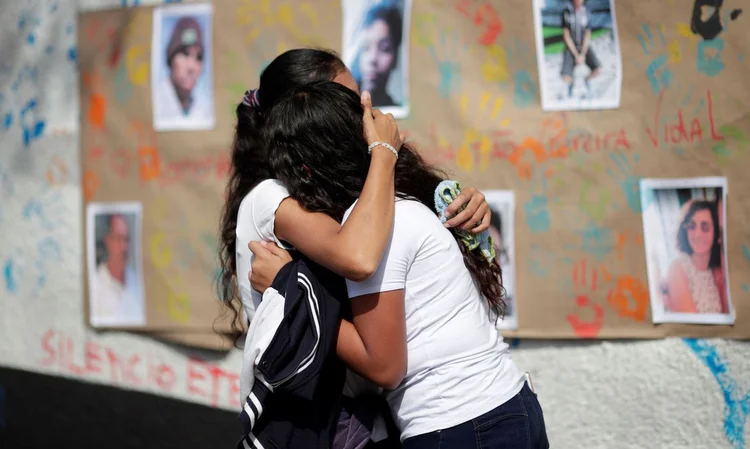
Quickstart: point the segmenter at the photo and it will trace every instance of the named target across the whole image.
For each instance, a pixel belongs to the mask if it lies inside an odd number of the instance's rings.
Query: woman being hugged
[[[383,258],[370,279],[347,281],[354,321],[341,323],[337,354],[354,371],[384,388],[405,448],[548,448],[542,409],[521,372],[510,357],[509,348],[495,328],[495,319],[505,312],[500,274],[489,240],[471,243],[471,236],[447,230],[432,210],[436,197],[433,186],[442,179],[441,173],[426,165],[416,152],[405,145],[397,155],[389,154],[395,161],[395,216]],[[346,226],[360,203],[372,161],[362,119],[363,110],[357,95],[335,83],[321,82],[297,88],[284,97],[268,113],[263,134],[268,145],[279,150],[269,155],[273,172],[287,187],[290,194],[307,211],[324,213]],[[256,263],[252,269],[272,277],[282,263]]]

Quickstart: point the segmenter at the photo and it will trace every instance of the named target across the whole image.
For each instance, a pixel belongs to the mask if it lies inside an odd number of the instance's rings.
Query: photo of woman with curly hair
[[[644,240],[646,247],[651,298],[654,322],[676,322],[718,324],[731,324],[734,320],[734,311],[731,303],[725,254],[724,199],[726,188],[724,178],[703,178],[688,180],[642,180],[642,196],[644,200]]]

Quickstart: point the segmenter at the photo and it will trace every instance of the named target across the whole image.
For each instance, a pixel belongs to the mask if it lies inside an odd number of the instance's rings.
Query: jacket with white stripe
[[[241,391],[244,407],[239,417],[244,427],[244,436],[237,447],[260,449],[281,448],[330,449],[340,411],[340,403],[345,377],[345,365],[336,357],[335,348],[339,325],[343,313],[349,313],[346,285],[342,278],[309,260],[292,261],[281,269],[270,288],[266,291],[249,327],[245,343]]]

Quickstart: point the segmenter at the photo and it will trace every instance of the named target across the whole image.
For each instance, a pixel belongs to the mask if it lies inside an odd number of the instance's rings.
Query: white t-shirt
[[[91,323],[95,326],[101,325],[120,326],[136,326],[145,324],[144,299],[136,274],[130,267],[125,270],[125,284],[114,278],[105,263],[101,263],[97,268],[93,286],[91,301],[92,308],[91,313]]]
[[[249,279],[249,275],[254,256],[247,246],[250,241],[263,241],[276,242],[280,247],[285,247],[274,234],[275,219],[275,213],[282,201],[290,195],[287,189],[279,180],[269,179],[261,182],[246,195],[242,201],[238,213],[236,231],[236,257],[237,277],[244,310],[248,321],[250,321],[262,299],[262,294],[252,289]]]
[[[400,386],[385,394],[401,434],[401,440],[414,436],[455,426],[492,410],[514,397],[523,387],[524,375],[511,359],[508,346],[489,319],[487,303],[465,265],[457,241],[430,209],[417,201],[397,199],[392,237],[377,272],[366,282],[347,282],[350,298],[373,293],[404,289],[408,362],[406,375]]]

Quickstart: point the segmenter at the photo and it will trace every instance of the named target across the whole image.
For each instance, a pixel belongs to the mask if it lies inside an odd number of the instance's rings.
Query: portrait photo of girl
[[[411,0],[344,0],[342,4],[343,28],[343,59],[351,71],[360,91],[368,91],[371,95],[373,107],[380,109],[384,113],[391,113],[396,118],[405,118],[409,114],[408,93],[408,41],[411,4]]]
[[[647,262],[653,321],[657,323],[681,323],[732,324],[736,318],[731,301],[726,255],[725,201],[726,193],[726,178],[694,178],[665,180],[649,179],[641,180],[641,193],[643,208],[644,243],[646,247]]]

